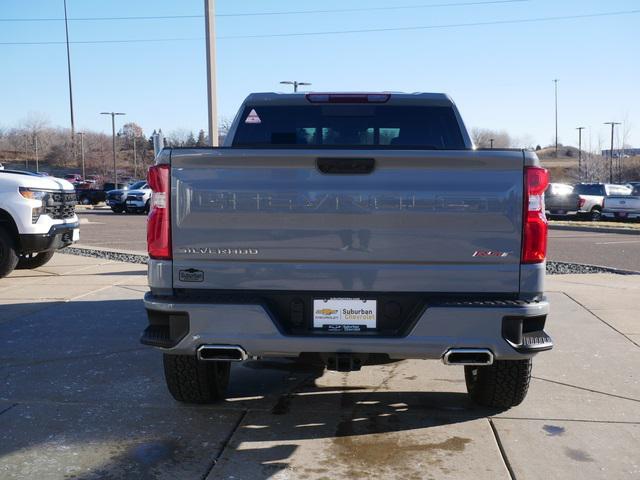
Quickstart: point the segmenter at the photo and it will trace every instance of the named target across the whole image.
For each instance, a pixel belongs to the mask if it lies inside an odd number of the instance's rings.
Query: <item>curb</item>
[[[144,264],[148,264],[148,254],[140,252],[116,250],[107,248],[89,247],[67,247],[59,251],[62,253],[87,257],[100,258],[127,263]],[[546,261],[546,272],[548,275],[565,274],[582,274],[609,273],[621,275],[640,275],[640,272],[636,271],[625,270],[596,265],[555,261]]]
[[[120,251],[109,249],[105,249],[94,247],[74,247],[67,247],[59,251],[62,253],[86,257],[99,258],[127,263],[142,264],[148,264],[148,255],[135,252]]]
[[[563,225],[557,225],[549,224],[550,230],[576,231],[580,231],[600,233],[612,233],[621,234],[636,235],[640,235],[640,229],[619,228],[607,227],[595,227]]]
[[[626,270],[597,265],[587,264],[556,261],[547,261],[546,268],[546,273],[551,275],[560,274],[567,274],[576,273],[580,274],[597,273],[609,273],[621,275],[640,275],[640,271]],[[570,271],[572,270],[580,270],[578,271]]]

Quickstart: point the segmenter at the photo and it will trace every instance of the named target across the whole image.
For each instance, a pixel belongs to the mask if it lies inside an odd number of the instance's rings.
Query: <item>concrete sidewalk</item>
[[[138,344],[138,337],[147,322],[140,298],[146,290],[145,266],[57,254],[49,265],[34,271],[17,271],[0,284],[0,479],[49,478],[275,479],[364,478],[441,479],[640,478],[640,317],[637,312],[640,295],[640,276],[574,275],[546,277],[553,310],[547,326],[557,348],[536,358],[530,394],[522,405],[502,413],[474,407],[466,398],[462,369],[424,361],[406,361],[349,373],[324,372],[314,366],[288,361],[254,361],[234,366],[228,401],[213,406],[185,406],[172,401],[164,385],[160,353]]]

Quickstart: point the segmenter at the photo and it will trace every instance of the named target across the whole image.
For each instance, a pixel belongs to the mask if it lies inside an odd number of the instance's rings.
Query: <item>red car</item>
[[[70,182],[75,185],[76,184],[83,182],[83,177],[79,174],[65,174],[64,179]]]

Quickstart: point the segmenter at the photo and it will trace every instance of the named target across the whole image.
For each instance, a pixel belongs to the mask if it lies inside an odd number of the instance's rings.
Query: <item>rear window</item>
[[[597,196],[600,195],[604,195],[604,185],[576,185],[575,190],[578,194],[587,195],[593,195]]]
[[[631,188],[627,187],[628,186],[616,185],[608,185],[607,187],[607,191],[608,195],[627,195],[631,194]]]
[[[460,150],[466,149],[453,108],[447,107],[376,105],[333,105],[285,106],[245,106],[233,142],[233,147],[263,147],[286,148],[293,147],[335,148],[350,147],[375,148],[404,148]]]

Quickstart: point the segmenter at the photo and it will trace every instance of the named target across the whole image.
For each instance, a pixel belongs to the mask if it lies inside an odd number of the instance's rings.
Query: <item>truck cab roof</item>
[[[282,93],[274,92],[266,92],[252,93],[247,96],[244,103],[280,105],[306,105],[310,103],[369,103],[364,99],[368,97],[378,99],[370,103],[381,103],[397,105],[453,106],[454,102],[447,94],[441,93],[413,92],[415,93],[385,91],[381,92],[350,92],[346,91],[336,92],[315,92]],[[323,95],[328,97],[325,102],[313,101],[314,97],[319,100]],[[339,101],[332,102],[332,97]]]

